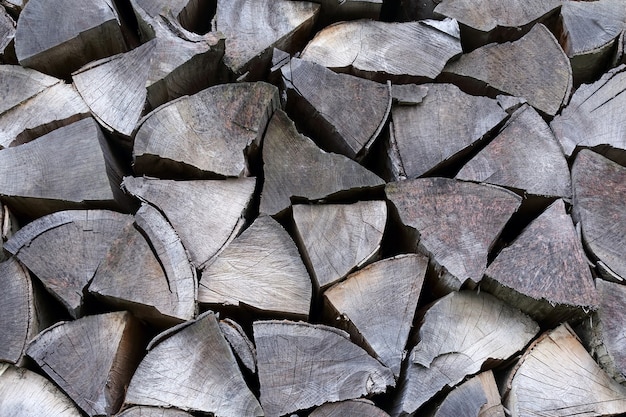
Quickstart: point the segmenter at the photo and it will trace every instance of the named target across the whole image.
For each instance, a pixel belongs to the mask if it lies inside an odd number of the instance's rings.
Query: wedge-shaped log
[[[347,333],[329,326],[287,321],[255,321],[253,325],[257,353],[260,388],[260,399],[266,417],[278,417],[326,403],[358,398],[363,396],[386,392],[387,387],[395,385],[393,373],[369,355],[362,349],[351,342]]]
[[[556,417],[575,416],[611,416],[626,413],[626,388],[613,380],[597,365],[568,325],[564,324],[544,334],[527,350],[513,370],[507,383],[504,398],[504,405],[513,417],[550,415]]]
[[[295,107],[294,118],[302,121],[320,146],[328,150],[343,154],[353,159],[361,160],[366,155],[386,123],[391,107],[392,100],[389,86],[345,74],[338,74],[318,64],[295,58],[281,68],[282,77],[288,91],[288,98]]]
[[[27,353],[48,376],[89,416],[111,415],[118,411],[124,398],[124,392],[136,367],[139,362],[143,347],[141,324],[133,316],[126,312],[116,312],[80,318],[74,321],[58,323],[38,335],[29,345]]]
[[[217,7],[212,29],[223,33],[226,37],[226,49],[224,62],[235,76],[246,75],[246,79],[255,80],[262,78],[269,69],[269,65],[273,47],[291,53],[299,50],[308,37],[318,14],[320,5],[306,1],[266,0],[217,0]]]
[[[479,374],[463,383],[450,392],[432,415],[435,417],[450,417],[455,416],[478,417],[505,417],[505,411],[502,405],[499,391],[492,371],[490,370]]]
[[[44,0],[35,0],[27,3],[20,15],[15,36],[16,55],[21,65],[61,78],[68,78],[70,74],[88,62],[126,51],[126,46],[115,5],[112,0],[91,0],[86,3],[79,0],[63,0],[59,2],[52,2]]]
[[[215,7],[215,2],[191,0],[130,0],[137,6],[141,7],[150,18],[158,19],[162,18],[169,25],[179,25],[187,31],[202,33],[210,29],[210,21],[211,17],[210,10],[211,6]]]
[[[242,327],[235,321],[227,318],[227,319],[220,320],[219,325],[221,331],[224,336],[243,365],[252,373],[256,373],[256,350],[254,345],[247,335]]]
[[[224,245],[237,235],[244,223],[243,217],[251,200],[256,182],[255,178],[246,178],[226,180],[210,180],[182,181],[160,180],[143,177],[126,177],[121,186],[131,194],[161,211],[179,236],[190,257],[191,263],[200,269],[220,251]]]
[[[440,299],[431,306],[425,314],[419,333],[419,342],[410,353],[404,377],[391,415],[401,416],[412,414],[437,393],[447,387],[452,387],[459,383],[467,376],[506,360],[525,347],[539,331],[538,325],[526,315],[484,292],[478,293],[462,291],[452,293]]]
[[[27,417],[37,415],[43,415],[51,417],[82,417],[81,413],[71,400],[49,380],[36,373],[24,368],[20,368],[7,364],[0,364],[0,407],[3,415],[15,417]]]
[[[345,71],[377,81],[390,80],[401,83],[434,80],[441,72],[448,61],[462,54],[457,22],[449,20],[442,23],[433,21],[421,21],[402,23],[391,23],[369,20],[359,20],[350,22],[341,22],[327,27],[316,34],[303,51],[302,59],[315,62],[331,69]]]
[[[14,40],[16,29],[16,23],[3,6],[0,10],[0,63],[16,63],[15,60]]]
[[[293,216],[296,227],[295,232],[296,239],[300,244],[300,249],[309,267],[318,288],[325,288],[344,278],[351,271],[376,258],[379,253],[387,218],[387,209],[385,201],[361,201],[353,204],[299,205],[293,205]]]
[[[134,163],[134,171],[139,174],[161,177],[226,176],[235,177],[249,174],[249,160],[260,149],[262,137],[270,118],[279,105],[278,88],[263,82],[251,83],[225,84],[211,87],[191,96],[184,97],[154,111],[142,122],[135,138],[133,151]]]
[[[184,411],[171,408],[167,408],[144,406],[135,406],[137,407],[132,407],[118,414],[117,413],[117,417],[192,417],[192,415]]]
[[[267,215],[261,215],[254,223],[224,249],[213,262],[203,270],[199,290],[198,302],[219,305],[249,306],[262,311],[282,315],[290,315],[307,318],[309,313],[312,294],[312,283],[294,242],[280,224]]]
[[[514,190],[519,190],[532,195],[552,197],[571,198],[571,182],[568,164],[559,144],[549,127],[541,117],[531,106],[524,104],[514,112],[501,131],[493,140],[460,170],[456,176],[457,179],[493,184]]]
[[[399,376],[402,362],[406,354],[406,346],[428,264],[428,259],[418,254],[407,254],[379,261],[350,275],[347,279],[324,292],[325,301],[333,320],[345,320],[347,329],[351,334],[353,340],[358,341],[374,356],[393,371],[396,378]]]
[[[150,343],[148,352],[134,374],[127,391],[125,403],[129,405],[141,405],[165,407],[174,407],[187,411],[196,411],[226,417],[245,417],[263,416],[263,412],[257,400],[247,386],[238,367],[235,356],[220,330],[216,315],[209,310],[193,321],[179,325],[159,335]]]
[[[113,241],[123,232],[124,228],[132,224],[132,216],[106,210],[72,210],[57,212],[40,218],[30,223],[21,229],[5,243],[4,248],[15,256],[38,277],[45,287],[69,312],[74,319],[82,316],[84,290],[94,275],[98,266],[104,259]]]
[[[517,41],[500,44],[492,44],[484,46],[462,56],[457,60],[448,64],[442,74],[442,78],[447,81],[463,84],[465,89],[477,93],[493,96],[502,93],[525,98],[529,104],[548,116],[554,116],[569,97],[572,89],[572,72],[569,60],[554,37],[544,25],[537,23],[530,32]]]
[[[325,404],[315,409],[308,417],[342,417],[346,416],[359,417],[389,417],[389,415],[370,401],[362,399],[355,400],[349,400]]]
[[[275,216],[291,206],[291,198],[300,198],[313,201],[325,198],[341,192],[354,192],[360,189],[368,189],[383,186],[383,180],[357,163],[342,155],[324,152],[314,144],[312,140],[300,134],[294,124],[282,110],[277,110],[270,121],[264,138],[263,151],[264,170],[265,180],[261,196],[260,212]]]
[[[520,205],[522,199],[514,193],[498,187],[469,183],[443,178],[426,178],[389,183],[386,187],[386,196],[395,207],[403,224],[409,229],[409,244],[412,249],[429,256],[437,274],[437,280],[432,287],[435,292],[445,293],[459,289],[468,280],[468,285],[473,286],[481,280],[487,265],[487,255],[507,222]]]
[[[484,97],[472,96],[464,93],[452,84],[427,84],[428,91],[421,103],[414,105],[395,106],[392,111],[392,134],[395,139],[395,151],[399,156],[399,167],[393,168],[409,179],[421,176],[448,165],[459,157],[464,155],[507,117],[507,113],[501,108],[495,100]]]

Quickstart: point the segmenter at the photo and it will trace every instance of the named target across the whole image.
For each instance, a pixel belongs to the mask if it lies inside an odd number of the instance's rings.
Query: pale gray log
[[[389,414],[388,414],[379,408],[370,401],[362,399],[355,400],[349,400],[325,404],[315,409],[308,417],[344,417],[348,416],[353,417],[389,417]]]
[[[232,348],[234,352],[245,367],[252,373],[256,373],[256,351],[255,346],[238,323],[231,319],[227,318],[219,321],[220,330]]]
[[[0,92],[3,98],[0,104],[0,114],[1,114],[37,95],[47,88],[59,83],[59,79],[44,74],[37,71],[15,65],[0,65]]]
[[[406,84],[393,84],[391,90],[393,104],[404,105],[415,105],[421,103],[428,93],[428,85]]]
[[[518,97],[500,94],[495,97],[498,103],[509,115],[513,114],[516,110],[528,102],[522,97]]]
[[[5,8],[1,7],[0,10],[0,62],[5,62],[9,61],[14,53],[14,40],[16,28],[16,24],[12,17],[8,13]]]
[[[127,409],[124,411],[116,415],[118,417],[192,417],[192,415],[184,411],[171,408],[166,408],[146,406],[136,406]]]
[[[472,417],[505,417],[505,411],[501,404],[500,396],[493,373],[491,370],[479,374],[463,383],[450,392],[436,410],[432,417],[453,417],[457,416]]]

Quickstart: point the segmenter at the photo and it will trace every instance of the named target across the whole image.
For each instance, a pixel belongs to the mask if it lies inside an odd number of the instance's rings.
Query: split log
[[[483,288],[541,322],[555,324],[569,319],[582,317],[590,310],[597,309],[597,297],[591,272],[587,263],[583,248],[571,218],[566,212],[563,200],[558,200],[550,206],[517,237],[510,246],[503,249],[487,269],[483,281]]]
[[[607,279],[612,280],[616,275],[621,282],[626,278],[626,259],[624,255],[626,251],[626,210],[623,203],[626,196],[626,168],[619,165],[589,150],[582,150],[577,156],[572,167],[573,203],[573,217],[581,226],[583,243],[597,261],[598,269]]]
[[[391,415],[402,416],[413,413],[417,410],[436,394],[447,387],[452,387],[459,383],[467,376],[472,375],[481,370],[507,360],[524,348],[539,331],[539,327],[527,316],[488,294],[462,291],[452,293],[434,303],[425,314],[419,333],[419,342],[410,353],[405,374]]]
[[[486,45],[462,56],[457,60],[448,64],[443,70],[441,80],[457,83],[465,90],[477,94],[494,97],[498,94],[502,93],[525,98],[527,102],[545,115],[554,116],[568,99],[572,89],[572,72],[569,60],[554,37],[544,25],[538,24],[518,41]]]
[[[8,63],[17,64],[14,47],[14,40],[16,28],[16,23],[3,7],[0,7],[0,63]]]
[[[437,408],[432,417],[452,417],[456,416],[475,417],[505,417],[505,411],[502,405],[499,391],[492,371],[486,371],[468,380],[451,391]]]
[[[511,116],[514,112],[528,102],[522,97],[518,97],[500,94],[495,97],[499,105]]]
[[[338,74],[318,64],[294,58],[281,68],[282,76],[293,111],[293,116],[296,121],[300,120],[302,125],[309,131],[320,146],[326,150],[343,154],[353,159],[362,160],[382,130],[391,109],[391,94],[389,86],[345,74]]]
[[[569,170],[567,162],[559,144],[549,127],[537,112],[530,105],[525,104],[515,111],[497,136],[482,150],[459,171],[455,178],[463,180],[487,183],[502,186],[509,189],[522,191],[526,194],[551,197],[571,198],[571,183]]]
[[[247,386],[239,369],[233,352],[222,334],[215,313],[208,311],[194,320],[175,327],[156,337],[148,347],[148,353],[139,365],[128,387],[125,404],[165,407],[174,407],[187,411],[195,411],[222,416],[262,416],[263,412],[257,400]]]
[[[211,20],[215,5],[215,1],[181,0],[130,0],[140,7],[153,19],[165,18],[170,25],[174,25],[179,24],[188,31],[199,33],[206,33],[210,28]]]
[[[260,149],[262,137],[271,116],[279,105],[278,90],[269,83],[249,83],[225,84],[208,88],[194,95],[181,98],[150,113],[141,124],[135,138],[133,152],[135,173],[160,177],[177,177],[236,176],[249,175],[249,162]]]
[[[352,204],[302,205],[293,205],[293,216],[296,227],[295,234],[296,241],[300,242],[300,250],[307,264],[318,289],[323,289],[341,280],[351,271],[364,265],[377,257],[379,253],[387,218],[387,208],[384,201],[363,201]]]
[[[39,415],[44,415],[48,417],[81,417],[82,415],[70,399],[50,381],[34,372],[7,364],[0,363],[0,408],[3,416],[24,417]]]
[[[353,339],[363,346],[371,354],[392,370],[396,378],[400,375],[401,364],[406,354],[406,346],[428,264],[428,259],[420,255],[408,254],[380,261],[350,275],[347,279],[324,292],[324,296],[328,312],[335,321],[343,320]]]
[[[248,80],[259,80],[268,72],[273,47],[293,54],[300,49],[308,37],[319,12],[320,5],[306,1],[268,0],[217,0],[217,8],[213,24],[213,29],[223,33],[226,37],[226,48],[224,62],[236,77],[244,76]]]
[[[290,207],[292,198],[302,198],[311,201],[327,198],[333,195],[378,187],[384,184],[383,180],[357,163],[342,155],[327,153],[318,148],[310,139],[298,132],[294,124],[282,110],[277,110],[270,121],[264,137],[263,154],[265,180],[261,195],[260,212],[276,216]]]
[[[391,88],[392,100],[393,104],[402,105],[415,105],[421,103],[428,93],[428,85],[406,84],[394,84]]]
[[[393,168],[408,178],[419,177],[446,166],[465,155],[491,131],[508,116],[495,100],[484,97],[469,96],[451,84],[427,84],[428,92],[419,105],[396,106],[392,109],[393,133],[401,166]]]
[[[28,347],[27,353],[48,376],[89,416],[111,415],[118,411],[123,401],[125,389],[140,359],[142,348],[142,330],[138,321],[127,312],[117,312],[86,317],[70,322],[61,322],[39,334]]]
[[[132,407],[116,415],[118,417],[192,417],[192,415],[184,411],[171,408],[166,408],[143,406],[135,406],[137,407]]]
[[[104,210],[72,210],[57,212],[40,218],[26,225],[4,244],[4,248],[18,259],[35,274],[50,293],[61,302],[73,318],[81,317],[83,312],[83,291],[91,280],[113,241],[121,234],[125,227],[132,224],[132,216]]]
[[[348,334],[332,327],[301,322],[277,321],[255,321],[253,325],[257,353],[260,388],[260,399],[266,417],[276,417],[306,409],[329,402],[335,402],[385,392],[387,387],[396,385],[392,372],[350,341]]]
[[[471,288],[481,281],[486,268],[488,254],[505,225],[521,203],[521,198],[515,194],[499,187],[469,183],[443,178],[425,178],[391,183],[386,186],[386,195],[397,211],[403,225],[408,228],[410,248],[428,256],[438,278],[431,288],[436,293],[445,293],[460,289],[466,282]]]
[[[544,334],[528,349],[514,369],[507,383],[504,404],[513,417],[548,415],[559,417],[578,415],[583,416],[610,416],[626,413],[626,389],[610,378],[594,361],[567,324],[563,324],[557,328]]]
[[[44,0],[29,0],[19,16],[15,37],[16,55],[21,65],[61,78],[69,78],[71,73],[89,62],[127,51],[126,45],[119,22],[119,18],[112,0],[91,0],[87,3],[74,0],[65,0],[55,3]]]
[[[3,204],[0,204],[0,243],[3,245],[11,238],[20,227],[16,218],[7,206]],[[2,262],[9,259],[10,255],[7,251],[0,251],[0,262]]]
[[[280,315],[291,315],[306,319],[310,309],[312,293],[312,283],[294,242],[280,224],[268,216],[262,215],[256,219],[252,225],[232,241],[202,273],[199,291],[198,301],[212,306],[219,305],[249,306],[258,310]]]
[[[129,193],[161,211],[179,236],[184,247],[189,253],[192,264],[201,270],[214,256],[219,253],[223,246],[237,235],[244,223],[243,217],[251,201],[256,182],[256,178],[245,178],[226,180],[210,180],[182,181],[160,180],[143,177],[125,177],[122,186]]]
[[[347,416],[354,417],[389,417],[389,414],[377,407],[370,401],[361,399],[357,399],[325,404],[315,409],[308,417],[343,417]]]
[[[334,70],[339,70],[377,81],[391,80],[395,83],[403,83],[422,82],[435,79],[441,72],[448,61],[458,56],[462,53],[457,24],[453,21],[438,22],[434,21],[424,21],[401,23],[391,23],[368,20],[360,20],[351,22],[343,22],[332,25],[318,32],[302,52],[302,59],[314,62]]]
[[[256,351],[255,346],[238,323],[231,319],[224,319],[219,321],[219,326],[222,333],[230,345],[233,351],[239,359],[242,364],[252,373],[256,373]]]
[[[27,2],[27,0],[0,0],[0,3],[13,18],[16,19]]]

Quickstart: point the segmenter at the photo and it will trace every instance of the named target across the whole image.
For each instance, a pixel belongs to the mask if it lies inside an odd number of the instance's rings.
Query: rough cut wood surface
[[[164,408],[144,406],[138,406],[129,408],[122,412],[116,415],[119,417],[192,417],[192,415],[184,411],[171,408]]]
[[[505,417],[505,411],[501,403],[500,394],[492,371],[489,370],[469,379],[450,392],[438,407],[432,417],[449,417],[456,416],[479,417]]]
[[[344,401],[329,403],[315,409],[308,417],[342,417],[346,416],[359,417],[390,417],[387,413],[366,400],[348,400]]]

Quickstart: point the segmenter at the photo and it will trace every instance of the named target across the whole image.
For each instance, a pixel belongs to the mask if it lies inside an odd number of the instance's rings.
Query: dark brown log
[[[16,23],[3,7],[0,7],[0,63],[16,63],[14,44],[14,40],[16,28]]]
[[[263,412],[257,400],[247,386],[237,365],[235,356],[220,330],[216,315],[210,311],[203,314],[196,319],[173,328],[158,336],[150,343],[147,354],[137,369],[128,387],[125,403],[129,405],[141,405],[165,407],[176,407],[182,410],[209,413],[219,416],[263,416]]]
[[[437,275],[437,280],[432,287],[436,292],[445,293],[457,290],[466,283],[471,286],[480,282],[487,265],[487,255],[507,222],[520,205],[522,199],[514,193],[498,187],[469,183],[443,178],[425,178],[391,183],[386,186],[386,195],[397,211],[401,221],[410,231],[409,244],[412,249],[429,256]]]
[[[296,228],[295,233],[295,239],[299,242],[302,255],[308,265],[317,288],[325,288],[341,280],[351,271],[369,262],[377,257],[379,253],[387,218],[387,208],[384,201],[362,201],[353,204],[301,205],[293,205],[293,216]]]
[[[260,400],[266,417],[276,417],[295,412],[326,403],[358,398],[362,396],[385,392],[387,387],[396,385],[392,372],[350,341],[348,334],[332,327],[301,322],[277,321],[255,321],[253,325],[257,353],[260,388]]]
[[[325,404],[315,409],[308,417],[343,417],[347,416],[354,417],[389,417],[389,414],[377,407],[370,401],[361,399],[349,400]]]
[[[225,84],[208,88],[194,95],[181,98],[149,114],[141,124],[135,138],[133,152],[135,173],[159,177],[199,177],[211,175],[235,177],[249,175],[249,160],[260,149],[262,137],[271,116],[279,104],[278,90],[269,83],[249,83]]]
[[[139,361],[143,347],[142,338],[142,330],[138,321],[126,311],[85,317],[71,322],[62,322],[40,333],[29,345],[27,353],[48,376],[89,416],[111,415],[118,411],[124,398],[124,391]]]
[[[412,414],[437,393],[447,387],[452,387],[468,376],[506,360],[525,347],[540,329],[530,318],[485,292],[478,293],[463,291],[452,293],[437,301],[426,313],[419,331],[419,343],[414,347],[409,356],[403,382],[400,387],[392,415],[401,416]]]
[[[312,283],[294,242],[280,224],[268,216],[261,215],[254,223],[224,249],[213,262],[202,271],[198,298],[198,302],[220,306],[230,305],[239,306],[250,306],[258,310],[280,315],[291,315],[307,319],[310,309],[312,293]]]
[[[219,326],[222,333],[241,362],[251,373],[256,373],[256,351],[255,346],[238,323],[231,319],[224,319],[219,321]]]
[[[188,413],[181,410],[177,410],[172,408],[165,408],[145,406],[135,406],[137,407],[132,407],[116,415],[118,417],[192,417],[192,415]]]
[[[291,198],[302,198],[313,201],[329,197],[340,192],[354,191],[383,186],[383,180],[357,163],[344,156],[322,151],[308,138],[297,131],[295,125],[282,110],[277,110],[271,119],[264,138],[263,155],[265,180],[261,195],[260,212],[272,215],[280,214],[291,205]]]
[[[450,392],[436,410],[432,417],[452,417],[456,416],[477,417],[505,417],[505,411],[501,403],[500,395],[494,377],[493,372],[490,370],[479,374],[463,383]]]

